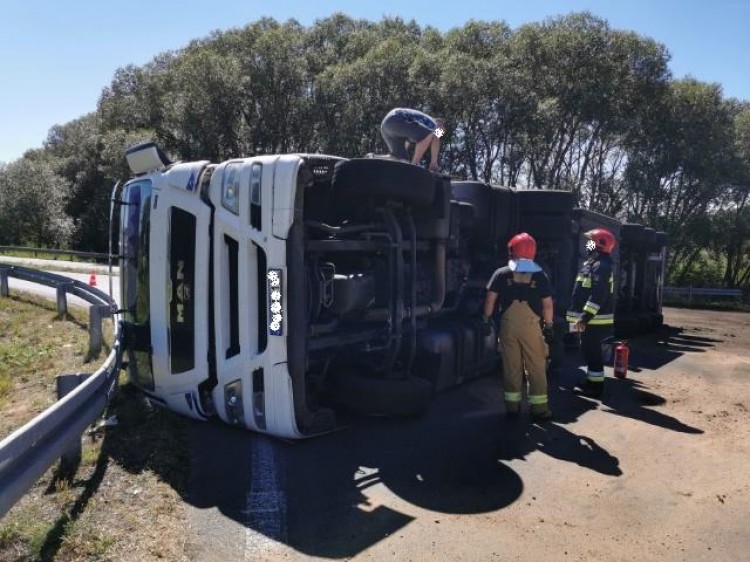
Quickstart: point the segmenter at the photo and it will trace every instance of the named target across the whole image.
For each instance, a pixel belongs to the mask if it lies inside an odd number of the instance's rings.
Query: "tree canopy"
[[[394,106],[414,107],[447,120],[443,169],[456,177],[527,188],[572,190],[580,206],[669,232],[672,277],[686,280],[706,258],[720,263],[720,276],[707,281],[745,287],[749,282],[750,102],[724,98],[720,86],[689,78],[674,79],[669,70],[669,52],[664,45],[633,32],[611,28],[608,22],[584,11],[512,29],[503,21],[470,21],[446,32],[394,17],[372,22],[335,14],[306,27],[293,20],[281,22],[268,18],[193,41],[182,50],[159,54],[148,64],[117,69],[111,83],[103,89],[95,112],[51,129],[44,147],[0,168],[0,243],[69,244],[77,249],[106,250],[109,187],[127,176],[123,150],[138,140],[154,140],[176,159],[223,159],[269,153],[318,152],[354,157],[387,150],[378,130],[382,118]],[[21,201],[49,214],[50,225],[22,224],[14,218]]]

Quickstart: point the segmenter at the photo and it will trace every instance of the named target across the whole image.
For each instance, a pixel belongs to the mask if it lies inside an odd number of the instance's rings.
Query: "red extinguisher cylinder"
[[[624,378],[627,376],[629,355],[629,349],[627,341],[622,341],[616,346],[614,356],[614,375],[618,378]]]

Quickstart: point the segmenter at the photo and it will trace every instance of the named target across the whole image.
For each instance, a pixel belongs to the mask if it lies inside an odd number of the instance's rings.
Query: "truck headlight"
[[[235,215],[239,214],[239,196],[241,163],[230,163],[225,167],[222,185],[222,205]]]
[[[284,316],[282,293],[283,293],[282,280],[282,270],[278,269],[268,269],[267,274],[268,293],[270,297],[268,302],[269,310],[268,318],[270,319],[268,329],[270,335],[283,336],[283,314]]]

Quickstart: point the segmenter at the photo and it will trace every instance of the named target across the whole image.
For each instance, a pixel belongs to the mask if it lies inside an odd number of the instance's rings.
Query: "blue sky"
[[[353,17],[376,21],[387,15],[416,20],[420,25],[430,25],[444,31],[464,24],[469,19],[506,21],[512,28],[557,15],[586,10],[608,20],[612,27],[633,30],[665,44],[672,55],[670,67],[675,77],[691,75],[703,81],[721,83],[725,96],[750,100],[750,0],[493,0],[464,0],[449,2],[435,0],[325,1],[265,1],[215,0],[200,2],[192,0],[132,0],[115,2],[103,0],[70,0],[64,3],[36,0],[0,0],[0,143],[0,162],[9,162],[21,156],[26,149],[41,147],[51,126],[61,124],[94,110],[102,88],[109,84],[117,68],[129,64],[143,65],[160,52],[182,48],[192,39],[206,36],[213,30],[240,27],[265,15],[283,21],[292,17],[306,26],[339,10]]]

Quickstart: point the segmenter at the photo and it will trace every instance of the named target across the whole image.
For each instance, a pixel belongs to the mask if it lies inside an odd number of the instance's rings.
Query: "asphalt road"
[[[726,313],[690,311],[668,332],[632,342],[632,371],[626,380],[610,379],[602,402],[582,397],[572,388],[582,376],[576,352],[568,355],[566,366],[550,378],[551,405],[556,415],[555,423],[533,426],[526,418],[514,423],[504,421],[499,377],[484,378],[438,396],[428,416],[405,420],[354,420],[340,432],[291,444],[217,425],[192,424],[194,451],[190,530],[187,537],[192,560],[296,560],[321,559],[394,560],[485,560],[518,558],[560,560],[741,560],[750,548],[750,484],[746,467],[750,444],[747,401],[750,378],[750,345],[733,345],[736,332],[749,333],[750,315],[736,315],[733,328],[726,328]],[[745,429],[728,432],[724,421]],[[715,328],[706,328],[708,316],[715,319]]]

